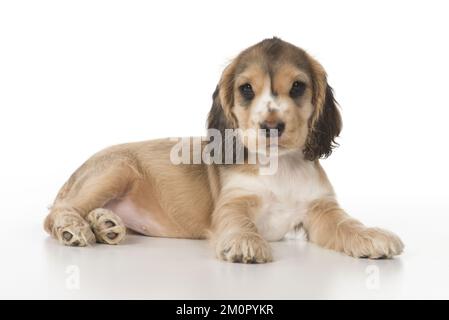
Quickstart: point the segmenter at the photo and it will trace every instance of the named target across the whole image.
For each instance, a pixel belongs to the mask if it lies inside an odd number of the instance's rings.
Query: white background
[[[122,287],[107,291],[113,297],[193,297],[336,298],[343,297],[448,298],[449,271],[448,230],[448,127],[447,76],[449,72],[448,6],[444,1],[164,1],[4,1],[0,2],[0,136],[1,142],[0,175],[1,270],[0,297],[108,297],[103,282],[94,290],[86,280],[84,290],[68,293],[58,281],[48,284],[71,261],[92,262],[86,252],[108,252],[103,256],[108,265],[114,265],[109,253],[118,259],[133,249],[132,243],[121,248],[60,248],[40,230],[47,207],[64,181],[92,153],[111,144],[162,137],[203,135],[213,91],[225,65],[243,49],[267,37],[277,36],[305,49],[324,65],[342,111],[344,128],[339,141],[341,145],[323,164],[336,190],[342,205],[350,213],[368,224],[386,227],[398,233],[406,244],[405,254],[394,261],[358,262],[307,244],[277,243],[280,263],[245,270],[245,279],[258,283],[287,268],[286,278],[320,279],[333,271],[325,269],[330,260],[343,270],[329,290],[311,290],[312,284],[285,288],[277,277],[265,287],[264,296],[249,287],[238,294],[231,288],[223,289],[218,278],[209,279],[216,291],[204,292],[195,280],[185,291],[162,280],[158,286],[141,287],[136,296],[122,282]],[[186,264],[184,276],[190,280],[197,265],[211,264],[210,274],[222,268],[204,243],[178,241],[179,246],[191,265]],[[177,244],[170,241],[135,238],[135,248],[141,249],[123,270],[151,261],[152,245],[158,242],[160,253],[157,272],[164,272],[172,260],[163,256],[165,244],[176,255]],[[372,263],[389,275],[375,294],[365,287],[363,272]],[[226,266],[230,281],[242,279],[242,266]],[[309,251],[297,251],[296,245],[316,253],[312,268],[307,268]],[[56,250],[60,253],[57,265],[48,260]],[[137,279],[148,277],[150,270],[132,275]],[[362,269],[353,271],[354,262]]]

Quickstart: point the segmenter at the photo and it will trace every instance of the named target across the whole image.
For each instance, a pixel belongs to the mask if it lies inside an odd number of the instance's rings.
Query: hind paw
[[[126,228],[122,221],[120,217],[110,210],[102,208],[99,208],[92,211],[87,215],[86,220],[88,221],[98,243],[99,242],[114,245],[120,243],[124,238],[126,234]]]
[[[68,246],[86,246],[95,242],[95,236],[92,231],[88,223],[80,216],[78,214],[69,212],[58,215],[54,222],[53,227],[53,232],[54,234],[61,244]]]

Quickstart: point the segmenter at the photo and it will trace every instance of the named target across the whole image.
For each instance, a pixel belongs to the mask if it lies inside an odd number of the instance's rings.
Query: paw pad
[[[64,239],[64,240],[69,241],[70,241],[70,240],[73,236],[70,232],[66,231],[64,231],[62,235]]]
[[[91,243],[95,242],[95,237],[86,221],[82,217],[77,214],[72,212],[68,212],[60,215],[56,218],[53,227],[53,232],[57,239],[63,244],[69,246],[86,246]]]
[[[109,244],[116,244],[120,243],[123,239],[126,233],[126,228],[120,218],[116,214],[109,210],[101,208],[99,208],[90,212],[86,218],[90,225],[95,235],[98,242]]]

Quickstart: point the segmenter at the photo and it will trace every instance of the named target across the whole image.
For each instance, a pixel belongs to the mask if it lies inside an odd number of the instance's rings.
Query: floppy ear
[[[234,74],[235,68],[234,63],[231,63],[224,71],[218,84],[212,96],[213,100],[212,107],[209,113],[207,123],[207,129],[216,129],[223,133],[225,129],[229,129],[236,128],[236,120],[231,111],[234,104]]]
[[[226,136],[225,129],[236,129],[238,126],[238,121],[232,113],[232,109],[234,105],[234,89],[235,61],[224,70],[220,80],[213,94],[213,100],[212,107],[209,113],[207,121],[207,129],[215,129],[220,131],[221,135],[221,140],[217,141],[219,146],[217,150],[220,154],[216,155],[214,149],[211,155],[221,160],[221,163],[225,163],[232,160],[232,163],[236,163],[238,150],[243,148],[244,152],[244,156],[246,156],[246,150],[237,138],[227,139]],[[214,133],[209,131],[208,136],[209,142],[211,137],[215,143],[215,138]],[[226,153],[228,150],[232,150],[232,159],[226,158]]]
[[[309,57],[312,75],[313,93],[312,102],[315,107],[314,113],[309,123],[309,131],[304,152],[305,158],[312,161],[321,158],[326,158],[332,153],[332,149],[339,145],[334,141],[341,131],[342,125],[341,117],[334,97],[332,88],[328,84],[326,74],[322,66],[313,58]]]

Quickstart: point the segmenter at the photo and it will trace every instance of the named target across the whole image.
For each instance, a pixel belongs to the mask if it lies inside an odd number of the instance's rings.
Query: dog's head
[[[266,146],[270,146],[270,136],[264,140],[260,140],[264,128],[268,133],[272,129],[277,129],[279,151],[302,150],[306,159],[313,160],[330,155],[335,144],[335,139],[341,131],[341,118],[334,99],[332,89],[327,83],[326,74],[322,66],[303,50],[277,38],[264,40],[240,53],[224,70],[213,96],[213,104],[208,119],[208,128],[223,131],[227,129],[241,129],[241,139],[245,147],[249,147],[247,132],[257,130],[258,134],[254,137],[259,141],[266,141]]]

